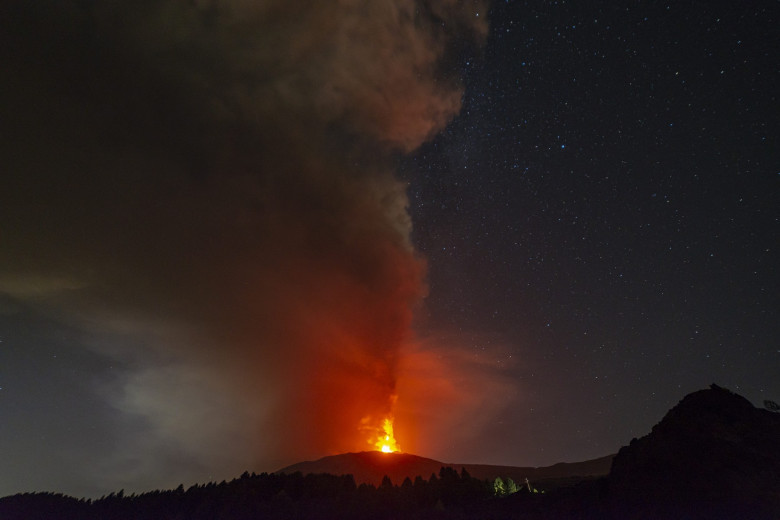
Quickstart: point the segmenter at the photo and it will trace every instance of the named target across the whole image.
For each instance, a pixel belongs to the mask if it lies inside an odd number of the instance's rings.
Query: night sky
[[[115,2],[9,1],[0,8],[0,409],[0,495],[45,490],[89,497],[226,479],[340,452],[368,450],[384,418],[391,417],[402,450],[448,462],[537,466],[604,456],[646,433],[686,394],[715,382],[762,406],[765,399],[780,401],[779,263],[778,2],[633,2],[598,9],[575,2],[426,2],[379,0],[372,2],[201,1]]]

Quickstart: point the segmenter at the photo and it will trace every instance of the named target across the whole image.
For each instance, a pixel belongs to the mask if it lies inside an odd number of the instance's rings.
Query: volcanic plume
[[[276,465],[329,453],[370,449],[392,418],[403,346],[409,342],[413,311],[425,293],[425,261],[412,250],[405,186],[394,177],[393,154],[410,152],[436,133],[458,112],[462,93],[457,72],[458,53],[485,38],[484,2],[388,0],[367,2],[197,1],[168,0],[160,2],[18,2],[4,8],[14,25],[5,30],[4,61],[9,64],[2,127],[6,175],[0,195],[1,221],[19,224],[4,228],[0,262],[0,292],[8,304],[74,329],[80,345],[116,362],[117,379],[95,381],[95,390],[125,418],[115,434],[125,449],[102,462],[107,469],[120,464],[129,483],[174,467],[204,470],[232,472],[250,463]]]

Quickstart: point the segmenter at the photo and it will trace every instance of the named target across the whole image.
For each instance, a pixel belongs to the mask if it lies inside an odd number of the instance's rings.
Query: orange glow
[[[373,444],[376,449],[385,453],[400,452],[400,447],[394,438],[393,427],[393,417],[389,417],[384,419],[382,427],[382,433],[379,434]]]

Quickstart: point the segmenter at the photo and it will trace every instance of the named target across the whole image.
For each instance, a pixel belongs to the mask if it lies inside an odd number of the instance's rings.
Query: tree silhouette
[[[406,477],[401,486],[395,486],[387,475],[378,488],[367,483],[357,486],[352,475],[340,476],[325,474],[243,474],[238,479],[192,486],[185,490],[183,484],[172,490],[159,490],[129,495],[120,490],[93,501],[51,494],[24,494],[0,498],[0,520],[26,520],[35,519],[58,520],[209,520],[220,518],[236,520],[268,519],[327,520],[333,518],[348,520],[390,520],[396,518],[452,520],[483,518],[482,509],[493,495],[490,483],[470,477],[467,472],[458,473],[453,468],[444,468],[427,481],[418,475],[413,481]]]

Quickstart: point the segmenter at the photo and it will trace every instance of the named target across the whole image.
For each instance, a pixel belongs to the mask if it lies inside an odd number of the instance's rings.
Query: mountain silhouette
[[[631,518],[656,518],[672,512],[686,515],[679,518],[780,518],[780,414],[756,408],[744,398],[716,385],[685,396],[644,438],[632,440],[629,446],[623,447],[614,458],[608,481],[608,489],[617,517],[622,512],[648,513]]]
[[[458,471],[465,469],[472,477],[480,479],[510,478],[518,482],[523,482],[525,478],[534,481],[545,479],[564,479],[576,477],[593,477],[607,475],[614,455],[577,463],[560,463],[547,467],[524,467],[489,465],[447,463],[406,453],[384,453],[376,451],[348,453],[324,457],[318,460],[302,462],[280,469],[277,473],[296,473],[311,474],[326,473],[337,475],[352,474],[357,484],[364,483],[378,485],[382,482],[384,476],[388,476],[394,484],[400,484],[407,477],[413,480],[418,476],[427,479],[432,474],[438,474],[442,467],[450,467]]]

